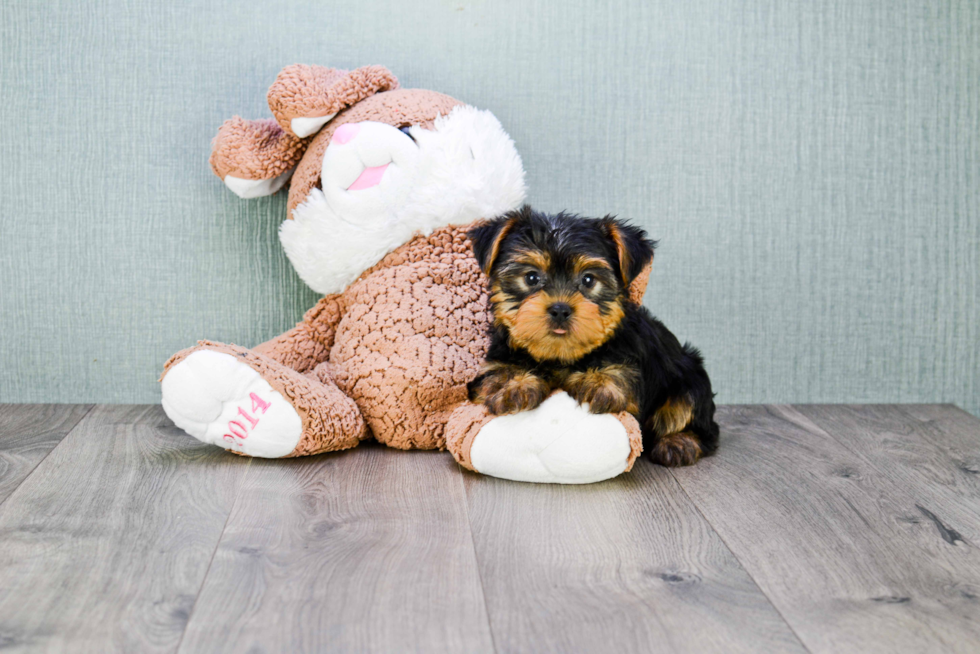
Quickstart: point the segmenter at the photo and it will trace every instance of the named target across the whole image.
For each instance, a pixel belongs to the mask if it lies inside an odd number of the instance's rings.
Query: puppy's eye
[[[525,283],[530,287],[533,287],[539,284],[540,280],[540,277],[538,273],[533,271],[525,274],[524,279]]]
[[[586,274],[582,277],[581,284],[586,288],[592,288],[594,285],[596,280],[593,274]]]

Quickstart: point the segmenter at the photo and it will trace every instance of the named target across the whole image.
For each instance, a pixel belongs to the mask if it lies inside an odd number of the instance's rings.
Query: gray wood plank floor
[[[280,652],[324,651],[491,651],[493,646],[469,529],[462,479],[454,460],[444,452],[396,452],[371,443],[346,452],[285,461],[253,460],[187,629],[181,652],[256,651]]]
[[[6,404],[0,406],[0,479],[0,505],[11,494],[46,456],[91,409],[92,405],[18,405]]]
[[[722,444],[719,454],[691,468],[670,471],[643,461],[619,479],[583,487],[528,485],[484,477],[461,470],[446,453],[393,451],[371,443],[344,453],[293,460],[248,460],[198,443],[175,428],[157,406],[0,406],[0,649],[13,651],[132,652],[472,651],[477,652],[980,651],[980,420],[952,406],[721,406]]]
[[[643,463],[628,475],[593,486],[535,486],[528,495],[528,485],[467,474],[470,517],[495,642],[501,651],[554,652],[675,651],[679,652],[736,651],[755,652],[763,642],[780,651],[803,651],[799,641],[665,468]]]
[[[169,652],[176,650],[249,462],[195,442],[171,425],[157,406],[97,406],[51,451],[0,508],[0,642],[11,651],[98,651]]]
[[[889,440],[875,408],[848,412],[844,406],[821,411],[823,427],[816,424],[797,408],[786,406],[725,407],[720,418],[726,435],[723,455],[674,473],[687,493],[807,647],[813,652],[874,652],[977,651],[980,646],[980,583],[977,550],[965,542],[953,544],[927,516],[947,512],[936,499],[946,488],[929,493],[925,484],[909,487],[911,459],[890,454],[881,444]],[[943,522],[944,528],[964,533],[978,528],[980,504],[972,517],[960,515],[964,522]],[[885,411],[900,420],[898,408]]]

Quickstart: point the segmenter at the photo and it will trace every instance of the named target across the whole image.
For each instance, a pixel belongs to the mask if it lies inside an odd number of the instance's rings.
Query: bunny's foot
[[[642,450],[640,428],[634,417],[628,413],[594,414],[561,391],[552,395],[535,409],[517,414],[492,416],[483,405],[466,403],[455,410],[447,426],[447,447],[462,466],[483,474],[518,481],[547,483],[582,484],[606,480],[629,470]]]

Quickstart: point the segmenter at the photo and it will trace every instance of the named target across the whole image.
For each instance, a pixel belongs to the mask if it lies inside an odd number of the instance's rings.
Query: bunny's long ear
[[[291,65],[280,72],[268,93],[268,102],[276,119],[246,120],[237,116],[224,123],[212,143],[210,166],[232,191],[244,199],[272,195],[285,185],[303,156],[311,139],[307,138],[315,133],[340,111],[376,93],[397,88],[399,81],[383,66],[368,66],[349,71],[316,66]]]
[[[213,170],[233,192],[243,198],[254,198],[272,194],[279,190],[288,180],[305,151],[307,142],[283,131],[274,119],[248,120],[236,116],[222,125],[212,143],[210,163]]]
[[[399,85],[394,75],[384,67],[376,65],[362,67],[351,71],[315,66],[298,64],[284,67],[267,93],[268,104],[280,127],[288,133],[299,138],[305,138],[314,134],[340,111],[376,93],[397,89]]]

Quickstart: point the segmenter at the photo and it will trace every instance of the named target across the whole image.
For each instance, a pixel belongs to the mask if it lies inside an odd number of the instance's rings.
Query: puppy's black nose
[[[562,302],[557,302],[548,307],[547,312],[556,323],[561,324],[567,321],[570,317],[572,313],[572,308],[569,304]]]

